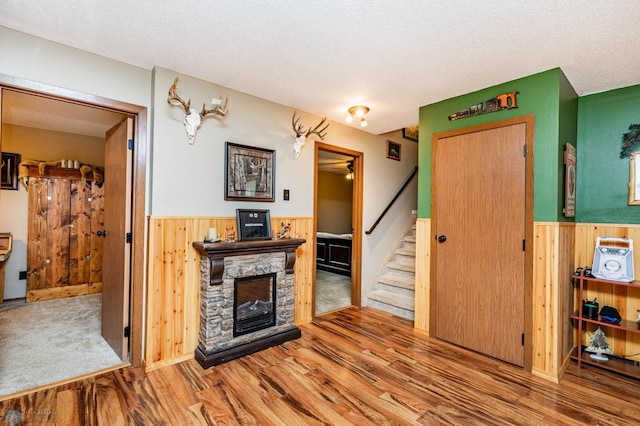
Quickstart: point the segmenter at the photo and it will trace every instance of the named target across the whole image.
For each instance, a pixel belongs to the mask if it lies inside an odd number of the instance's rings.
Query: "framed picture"
[[[254,201],[274,202],[275,174],[275,151],[226,142],[225,149],[225,200]]]
[[[577,156],[575,147],[569,143],[566,143],[564,156],[565,170],[565,200],[563,212],[565,217],[575,217],[576,186],[576,162]]]
[[[270,214],[269,210],[260,210],[236,209],[236,214],[238,234],[238,241],[257,240],[271,240],[271,231]]]
[[[18,166],[21,160],[20,154],[14,153],[2,152],[1,159],[0,176],[1,174],[0,188],[10,190],[18,190]]]
[[[387,140],[387,153],[386,157],[392,159],[399,161],[400,161],[401,157],[400,156],[401,149],[401,145],[397,143]]]
[[[402,129],[402,137],[405,139],[410,140],[416,142],[418,142],[419,131],[419,127],[418,125],[414,125],[414,126],[407,127]]]

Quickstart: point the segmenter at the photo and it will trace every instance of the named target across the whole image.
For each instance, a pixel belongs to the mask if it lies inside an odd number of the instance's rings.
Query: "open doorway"
[[[314,316],[353,305],[360,306],[360,271],[361,241],[362,153],[324,144],[317,143],[315,161],[315,208],[316,262],[314,286]]]
[[[88,103],[87,99],[94,97],[83,95],[76,99],[59,97],[46,93],[48,89],[43,85],[44,92],[35,92],[17,87],[2,87],[0,98],[2,102],[2,152],[21,152],[21,158],[47,161],[64,158],[68,170],[62,170],[59,174],[81,174],[71,166],[70,159],[82,164],[92,164],[94,172],[101,168],[104,174],[105,136],[108,130],[126,117],[140,118],[131,114],[130,105],[121,110],[103,105],[103,99],[95,97],[96,104]],[[45,302],[41,292],[29,291],[26,284],[27,254],[30,250],[28,207],[30,200],[30,192],[21,184],[20,188],[7,195],[7,190],[0,197],[0,216],[3,227],[10,227],[16,237],[15,254],[6,293],[8,299],[26,300],[28,291],[34,301],[23,306],[32,310],[28,317],[36,321],[37,312],[51,310],[59,301],[63,313],[82,313],[98,325],[97,339],[100,339],[100,325],[104,320],[105,303],[96,288],[102,286],[102,279],[96,279],[81,288],[77,297],[51,297]],[[98,343],[95,336],[88,338],[89,331],[74,334],[76,329],[68,316],[48,313],[42,323],[36,323],[31,333],[26,327],[20,334],[26,336],[25,342],[32,341],[39,346],[30,350],[25,345],[27,355],[41,353],[44,346],[49,352],[53,343],[70,346],[71,340],[89,339],[97,345],[90,350],[103,351],[110,345]],[[22,372],[12,369],[11,375],[25,382],[25,389],[63,382],[79,375],[89,375],[99,370],[115,368],[129,363],[129,349],[124,357],[119,354],[91,354],[87,351],[76,358],[62,357],[58,366],[52,358],[42,365],[47,371],[62,372],[67,368],[62,363],[67,362],[78,364],[81,359],[92,359],[90,371],[69,370],[70,377],[55,375],[49,381],[30,382]],[[68,230],[67,236],[57,240],[94,239],[99,229],[80,231],[72,221],[87,214],[70,208],[69,218],[61,221]],[[87,255],[72,254],[68,269],[73,270],[75,278],[82,259],[86,260],[84,268],[96,272],[88,259],[96,257],[96,253],[92,252]],[[68,191],[73,197],[81,193],[80,198],[91,198],[91,193],[84,193],[89,181],[83,170],[81,183]],[[122,313],[129,327],[129,317],[138,301],[136,295],[132,293],[132,308],[127,304]],[[6,310],[7,318],[17,318],[21,307]],[[44,344],[28,337],[44,330]],[[39,372],[32,364],[24,364],[24,368]],[[62,293],[66,290],[52,289],[51,294]],[[30,308],[37,303],[42,305],[37,309]],[[51,259],[44,259],[47,265],[51,264]],[[134,341],[132,349],[138,345]],[[121,103],[110,101],[113,105]],[[129,247],[129,252],[136,252]],[[131,319],[135,322],[136,314]],[[58,214],[60,209],[54,209]],[[131,208],[128,214],[131,218]]]

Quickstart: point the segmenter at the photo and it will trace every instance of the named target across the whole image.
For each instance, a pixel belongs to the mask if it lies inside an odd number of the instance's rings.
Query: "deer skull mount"
[[[197,130],[199,127],[204,117],[209,114],[216,114],[222,116],[226,116],[227,112],[228,97],[225,97],[224,102],[221,97],[212,100],[213,109],[206,110],[206,103],[203,103],[202,111],[200,113],[195,109],[190,107],[191,99],[186,102],[177,95],[177,84],[180,78],[176,77],[172,85],[169,89],[167,101],[170,105],[183,107],[185,111],[184,123],[190,145],[194,143]]]
[[[296,118],[296,113],[294,112],[292,119],[292,126],[296,136],[293,137],[293,151],[294,149],[296,160],[299,156],[302,148],[306,142],[307,138],[313,134],[317,135],[323,141],[329,124],[328,122],[323,128],[322,126],[326,122],[326,117],[323,118],[317,126],[306,131],[306,133],[300,122],[300,117]]]

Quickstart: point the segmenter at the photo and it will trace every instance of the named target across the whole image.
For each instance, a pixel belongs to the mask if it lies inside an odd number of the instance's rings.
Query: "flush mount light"
[[[355,117],[360,123],[361,127],[365,127],[368,124],[364,115],[370,111],[369,107],[365,106],[353,106],[348,109],[349,115],[345,117],[346,123],[351,123]]]

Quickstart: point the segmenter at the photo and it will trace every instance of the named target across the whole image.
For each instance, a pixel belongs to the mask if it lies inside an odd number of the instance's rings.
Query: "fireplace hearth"
[[[196,242],[192,244],[200,252],[200,288],[201,304],[199,343],[194,357],[205,369],[300,337],[301,333],[294,323],[294,269],[296,249],[307,240],[301,239],[285,239],[222,243],[210,243]]]

